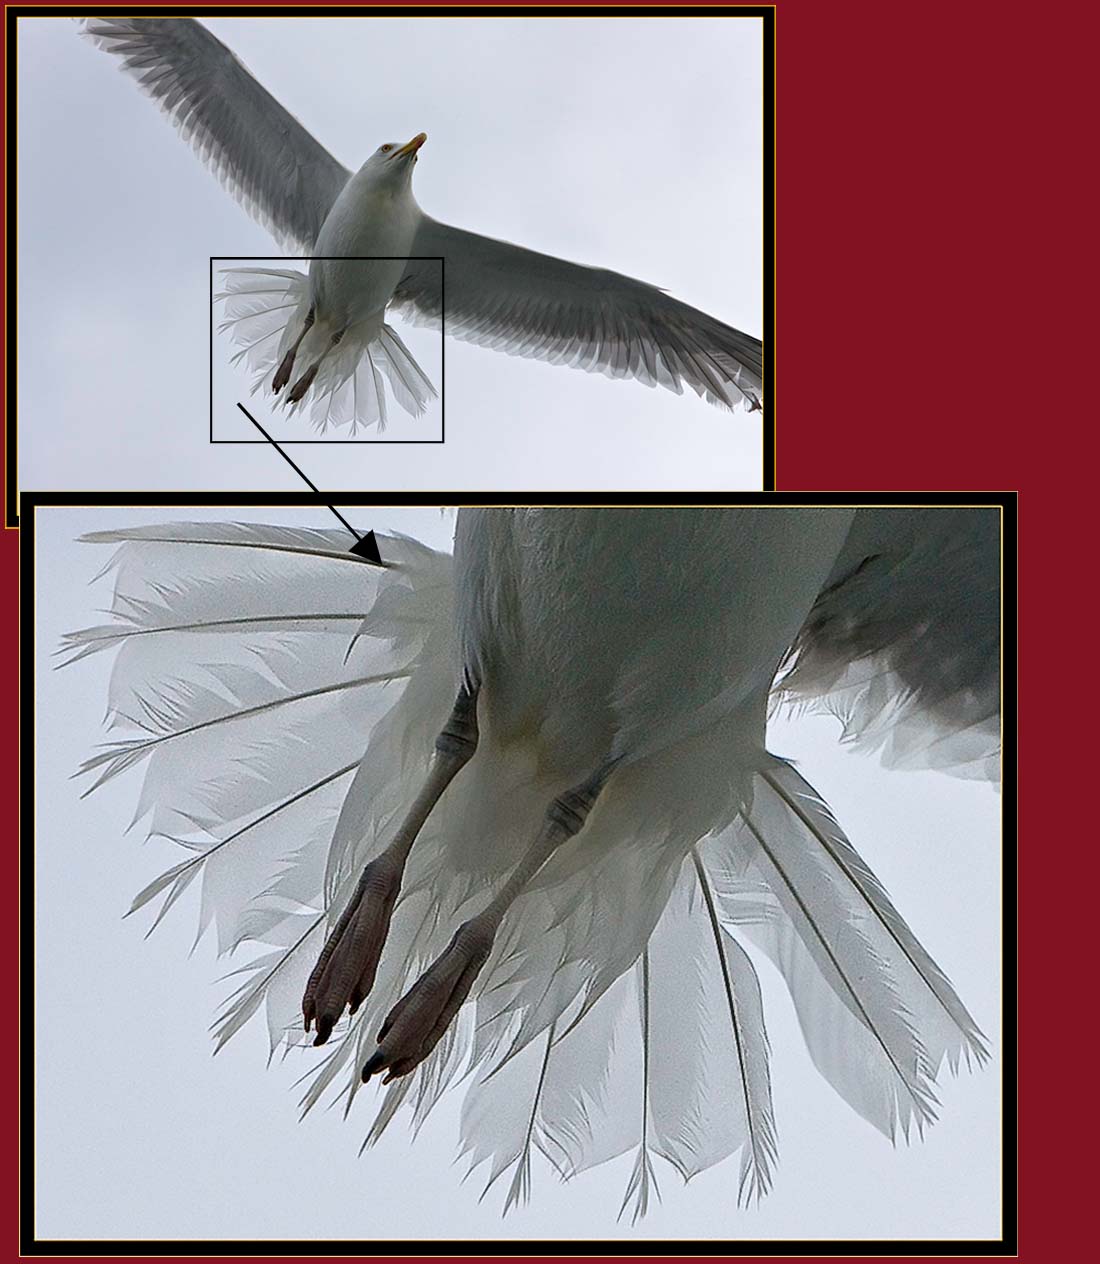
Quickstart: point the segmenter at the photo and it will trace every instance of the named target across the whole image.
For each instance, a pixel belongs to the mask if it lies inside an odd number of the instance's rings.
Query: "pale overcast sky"
[[[609,267],[656,284],[731,325],[762,336],[762,22],[758,19],[204,18],[255,75],[343,164],[355,169],[382,141],[429,133],[413,180],[417,199],[436,218],[580,262]],[[21,485],[26,488],[287,489],[299,485],[292,471],[263,447],[209,446],[209,256],[275,255],[277,247],[222,188],[113,58],[83,39],[69,19],[18,19],[19,455]],[[323,488],[729,489],[761,486],[761,426],[746,414],[723,412],[698,399],[502,355],[446,340],[446,444],[295,448],[293,454]],[[216,432],[251,437],[235,406],[250,383],[225,371],[232,349],[224,337],[214,345]],[[439,335],[399,326],[411,349],[439,386]],[[396,417],[386,438],[434,436],[440,419]],[[280,436],[315,437],[304,420],[271,425]]]
[[[72,543],[85,530],[177,519],[270,521],[296,525],[332,525],[319,509],[46,509],[38,511],[36,683],[37,720],[36,1006],[37,1233],[40,1237],[343,1238],[379,1243],[392,1238],[646,1239],[861,1238],[995,1237],[1000,1233],[1001,1093],[1001,801],[990,787],[933,773],[891,773],[839,747],[835,722],[810,716],[773,725],[769,743],[774,752],[793,757],[826,798],[921,940],[947,973],[992,1043],[991,1066],[942,1083],[942,1116],[923,1142],[895,1148],[847,1107],[813,1068],[778,973],[758,957],[769,1037],[780,1153],[774,1192],[752,1210],[736,1208],[737,1160],[727,1161],[684,1186],[669,1168],[659,1171],[664,1199],[638,1227],[614,1220],[630,1171],[630,1155],[563,1185],[537,1160],[532,1205],[502,1221],[496,1190],[479,1206],[477,1176],[463,1186],[454,1160],[460,1093],[448,1097],[414,1143],[399,1119],[379,1146],[356,1157],[370,1114],[362,1097],[350,1120],[320,1110],[299,1125],[292,1081],[312,1063],[311,1051],[265,1071],[266,1033],[255,1020],[213,1060],[207,1028],[225,988],[209,937],[188,960],[197,914],[193,888],[146,942],[147,915],[121,920],[135,893],[179,856],[169,844],[126,834],[140,777],[124,776],[82,802],[72,772],[100,739],[109,663],[106,654],[54,673],[48,660],[63,632],[99,621],[110,587],[89,582],[109,554],[106,548]],[[448,547],[454,520],[431,508],[351,510],[355,526],[406,531],[437,547]]]

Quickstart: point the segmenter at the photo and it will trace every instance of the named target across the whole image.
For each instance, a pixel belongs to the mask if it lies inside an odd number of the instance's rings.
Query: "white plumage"
[[[777,1154],[764,1019],[750,951],[769,955],[786,979],[815,1065],[852,1106],[888,1136],[920,1130],[936,1116],[936,1074],[987,1053],[976,1024],[811,786],[765,748],[766,707],[784,696],[843,709],[850,739],[968,774],[997,770],[998,522],[995,510],[825,510],[776,507],[745,509],[460,510],[454,561],[398,536],[380,540],[387,571],[359,564],[341,532],[237,525],[142,528],[93,536],[118,543],[113,621],[68,638],[69,658],[117,647],[109,704],[114,724],[132,732],[86,764],[100,782],[137,763],[146,767],[138,814],[193,853],[138,896],[135,908],[162,896],[162,911],[201,874],[203,925],[215,923],[221,948],[261,945],[219,1020],[222,1041],[263,1007],[273,1048],[304,1041],[297,1012],[304,985],[330,924],[416,795],[460,680],[480,682],[478,749],[432,812],[412,848],[373,990],[318,1067],[303,1099],[307,1107],[343,1081],[350,1105],[385,1014],[521,859],[550,801],[608,759],[617,760],[581,831],[556,849],[508,910],[467,1002],[424,1060],[386,1089],[371,1137],[404,1107],[418,1120],[467,1071],[462,1148],[490,1179],[508,1179],[507,1205],[526,1193],[535,1148],[568,1176],[627,1150],[637,1157],[627,1201],[644,1212],[661,1156],[686,1177],[739,1150],[744,1198],[767,1191]],[[906,733],[899,751],[883,735]]]

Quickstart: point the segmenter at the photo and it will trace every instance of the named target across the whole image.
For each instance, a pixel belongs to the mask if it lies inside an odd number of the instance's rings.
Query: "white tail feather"
[[[987,1055],[981,1034],[944,976],[897,913],[877,879],[855,852],[820,797],[791,766],[773,759],[757,777],[752,807],[737,825],[703,849],[713,860],[722,914],[768,954],[785,975],[814,1064],[853,1108],[891,1138],[932,1122],[936,1116],[935,1076],[944,1057],[955,1070],[961,1054],[982,1061]]]
[[[761,776],[774,794],[781,799],[836,871],[838,884],[846,890],[853,906],[853,917],[861,921],[877,952],[897,981],[935,1071],[946,1059],[952,1071],[957,1070],[960,1057],[982,1063],[990,1057],[983,1035],[944,973],[919,942],[893,904],[881,882],[851,844],[825,802],[793,766],[777,759]]]

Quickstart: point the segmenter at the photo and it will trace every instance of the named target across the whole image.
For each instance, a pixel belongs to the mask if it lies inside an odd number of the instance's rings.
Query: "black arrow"
[[[385,568],[389,566],[381,558],[375,535],[373,530],[362,537],[332,505],[328,505],[329,510],[355,538],[357,543],[348,551],[366,563]],[[264,437],[316,494],[321,494],[317,487],[239,401],[236,405]]]
[[[359,538],[357,543],[349,551],[371,564],[384,567],[388,565],[382,561],[376,540],[374,530]]]

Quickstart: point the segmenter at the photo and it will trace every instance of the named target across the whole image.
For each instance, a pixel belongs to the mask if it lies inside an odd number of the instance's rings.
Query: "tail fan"
[[[944,974],[917,940],[866,863],[858,856],[825,803],[791,765],[773,759],[755,780],[752,805],[734,827],[712,843],[720,907],[726,919],[773,960],[787,982],[814,1065],[850,1105],[891,1139],[934,1122],[936,1115],[935,1079],[944,1060],[956,1072],[961,1059],[981,1064],[989,1057],[984,1038]]]
[[[332,427],[349,426],[351,435],[375,425],[384,431],[387,420],[386,381],[398,405],[411,416],[420,417],[437,392],[395,331],[384,323],[371,335],[354,327],[348,330],[336,348],[327,349],[334,330],[319,321],[303,337],[295,361],[300,373],[322,354],[316,378],[303,399],[288,405],[286,392],[272,399],[293,414],[309,404],[311,422],[322,434]],[[309,307],[309,282],[306,274],[292,269],[224,269],[225,289],[214,297],[224,303],[225,318],[219,326],[219,332],[228,332],[239,349],[233,357],[233,363],[243,363],[254,372],[253,394],[270,390],[277,366],[302,331]]]
[[[579,1002],[509,1059],[489,1063],[467,1092],[462,1119],[463,1148],[473,1170],[486,1162],[489,1187],[511,1169],[514,1177],[504,1205],[510,1207],[528,1186],[532,1150],[538,1149],[565,1180],[632,1149],[637,1158],[623,1205],[637,1220],[658,1190],[653,1160],[663,1158],[686,1180],[741,1150],[739,1199],[746,1204],[769,1190],[777,1149],[760,989],[751,961],[720,922],[703,863],[695,854],[681,862],[671,894],[641,955],[577,1022]]]
[[[346,532],[232,524],[179,524],[91,534],[86,540],[120,545],[105,571],[114,573],[113,622],[68,635],[58,652],[62,664],[113,649],[116,655],[109,686],[107,723],[119,735],[81,766],[96,787],[137,765],[145,774],[134,821],[145,819],[149,834],[173,839],[188,855],[136,896],[131,912],[160,899],[159,919],[190,883],[201,878],[200,936],[213,923],[221,953],[249,944],[277,949],[277,955],[245,966],[245,985],[226,1009],[218,1037],[225,1040],[266,999],[273,1047],[300,1029],[290,980],[307,977],[324,926],[323,878],[335,821],[376,722],[385,714],[430,650],[431,622],[418,620],[415,601],[400,629],[379,621],[390,591],[407,586],[411,571],[420,577],[420,602],[450,601],[449,559],[402,538],[386,537],[381,545],[391,569],[367,567],[349,552]]]

